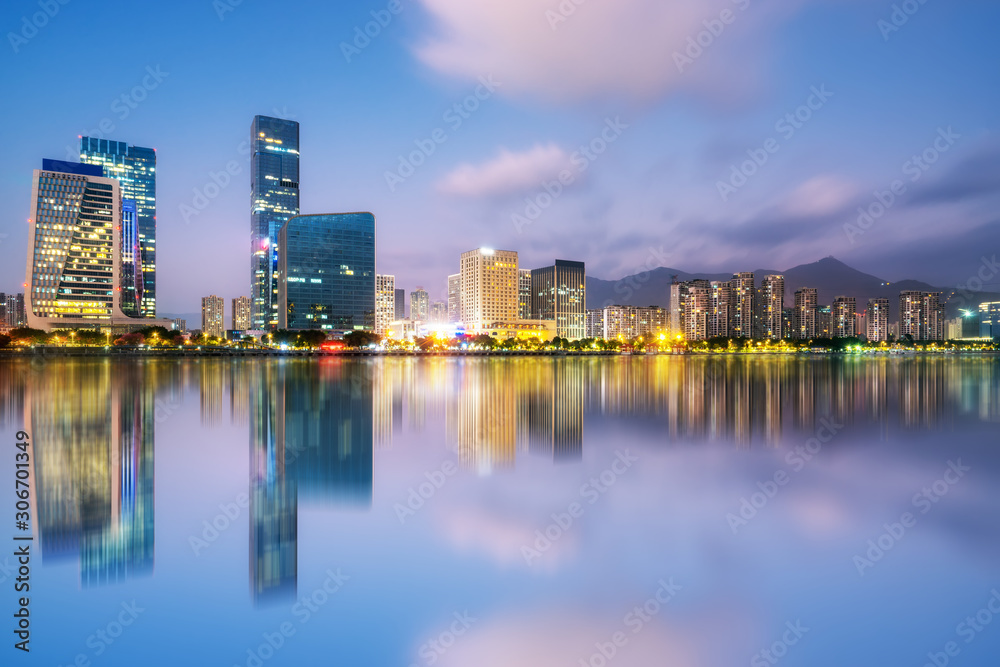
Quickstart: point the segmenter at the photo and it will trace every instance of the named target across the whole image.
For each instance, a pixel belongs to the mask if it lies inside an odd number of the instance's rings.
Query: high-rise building
[[[821,306],[818,308],[817,327],[817,336],[821,338],[833,338],[835,335],[832,306]]]
[[[795,301],[793,317],[794,327],[792,334],[793,338],[805,340],[816,338],[819,332],[818,297],[818,290],[814,288],[804,287],[795,292]]]
[[[586,337],[591,338],[604,338],[603,324],[604,318],[604,308],[599,309],[588,309],[586,313]]]
[[[832,319],[831,323],[832,337],[838,338],[853,337],[857,336],[856,327],[856,297],[838,296],[834,298],[831,308]]]
[[[24,305],[24,293],[12,294],[8,294],[0,293],[0,326],[10,329],[25,326]]]
[[[371,213],[297,215],[284,224],[278,234],[279,251],[278,258],[278,328],[291,330],[318,329],[345,332],[356,330],[374,331],[376,324],[376,219]]]
[[[124,142],[81,136],[80,162],[100,166],[105,177],[116,179],[120,183],[121,196],[128,204],[123,203],[122,230],[123,241],[122,256],[123,265],[121,305],[122,312],[128,316],[154,318],[156,313],[156,149],[128,145]]]
[[[401,288],[396,288],[394,291],[394,321],[397,321],[405,319],[405,290]]]
[[[448,309],[448,322],[460,322],[462,318],[461,305],[461,274],[453,274],[448,276],[447,285],[448,301],[447,305]]]
[[[881,342],[888,341],[889,337],[889,298],[872,298],[868,300],[866,312],[866,336],[869,342]]]
[[[979,335],[983,338],[1000,338],[1000,302],[985,302],[980,304],[979,311]]]
[[[532,272],[528,269],[519,269],[519,318],[525,320],[532,319]]]
[[[555,260],[554,265],[528,271],[528,279],[530,283],[530,318],[541,320],[556,320],[557,336],[574,340],[584,338],[586,334],[586,274],[584,262],[561,260]],[[525,272],[519,272],[519,280],[523,280]],[[519,288],[519,293],[523,295],[523,290]],[[521,308],[520,313],[526,312]]]
[[[279,322],[278,283],[279,232],[288,220],[299,214],[299,124],[293,121],[259,115],[254,118],[251,127],[251,296],[253,303],[253,328],[258,330],[273,329]]]
[[[479,332],[491,329],[495,323],[514,324],[519,318],[519,290],[518,257],[516,251],[498,250],[480,248],[462,254],[460,263],[462,306],[462,320],[467,331]]]
[[[176,331],[183,332],[187,332],[187,326],[186,319],[176,318],[171,321],[172,325],[171,330]]]
[[[781,340],[786,333],[783,329],[783,321],[782,317],[785,287],[783,275],[768,275],[763,278],[758,297],[758,337],[762,339]]]
[[[688,283],[678,281],[675,276],[671,284],[670,303],[670,321],[669,319],[670,331],[675,335],[683,335],[684,328],[685,308],[687,300],[689,285]]]
[[[429,313],[429,321],[437,323],[444,323],[448,321],[448,307],[446,302],[442,301],[435,301],[430,304]]]
[[[236,331],[246,331],[251,330],[252,324],[252,303],[250,298],[245,296],[241,296],[232,299],[232,329]]]
[[[904,291],[900,293],[900,338],[909,338],[916,341],[935,341],[944,339],[944,330],[945,312],[944,305],[940,301],[941,294],[936,292]]]
[[[687,283],[686,295],[681,295],[684,300],[682,327],[680,331],[685,340],[697,341],[706,340],[709,336],[712,305],[712,289],[710,281],[697,279]]]
[[[726,337],[732,337],[731,325],[732,301],[732,291],[731,284],[727,281],[711,281],[710,286],[710,308],[708,322],[708,338]]]
[[[418,286],[416,290],[410,293],[410,318],[415,321],[420,321],[425,322],[429,320],[430,310],[430,304],[429,295],[422,286]]]
[[[221,338],[225,338],[224,315],[224,298],[213,295],[202,298],[202,332],[205,336],[209,336]]]
[[[732,327],[733,337],[740,338],[752,338],[754,334],[755,307],[756,303],[755,274],[751,272],[734,273],[731,283],[733,304],[732,319]]]
[[[393,321],[400,318],[395,318],[395,297],[396,293],[394,275],[384,275],[378,274],[376,278],[376,321],[375,332],[379,335],[385,335]]]
[[[105,177],[103,166],[43,159],[43,169],[34,171],[26,276],[25,319],[28,326],[48,331],[54,328],[115,328],[123,330],[167,323],[130,317],[122,310],[122,206],[121,187],[116,179]]]

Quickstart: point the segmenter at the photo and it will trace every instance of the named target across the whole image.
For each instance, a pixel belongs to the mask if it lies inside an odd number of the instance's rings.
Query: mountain
[[[818,289],[818,296],[820,305],[829,305],[836,296],[852,296],[856,298],[859,312],[865,308],[869,298],[889,298],[891,318],[898,318],[898,298],[901,291],[912,290],[944,292],[946,300],[954,293],[954,288],[937,287],[917,280],[907,280],[891,283],[872,275],[859,271],[830,256],[816,262],[801,265],[782,271],[759,269],[755,271],[758,283],[763,276],[774,274],[785,275],[785,307],[794,306],[794,292],[803,287],[814,287]],[[669,308],[671,282],[674,275],[682,282],[696,279],[717,280],[730,280],[733,273],[690,273],[673,268],[661,267],[645,273],[628,276],[616,281],[587,277],[587,308],[595,308],[614,304],[644,306],[654,305]],[[969,307],[956,298],[947,303],[948,317],[955,317],[960,306]],[[980,301],[1000,300],[1000,294],[983,293],[976,295]]]

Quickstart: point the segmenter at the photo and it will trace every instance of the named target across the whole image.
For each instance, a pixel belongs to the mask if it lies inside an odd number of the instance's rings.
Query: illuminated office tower
[[[572,339],[583,339],[586,335],[586,290],[585,286],[586,274],[584,262],[561,260],[556,260],[554,265],[532,270],[528,274],[530,285],[530,314],[533,319],[546,320],[555,320],[558,337]]]
[[[279,249],[278,234],[288,220],[299,213],[299,124],[293,121],[257,115],[251,125],[251,296],[253,303],[253,329],[258,330],[273,329],[279,324],[277,278]]]
[[[532,319],[532,271],[527,269],[519,269],[518,275],[519,297],[519,318],[525,320]]]
[[[220,338],[225,338],[224,317],[224,299],[214,295],[202,298],[202,333],[206,336],[212,336]]]
[[[416,290],[412,292],[410,296],[410,320],[425,322],[429,320],[429,311],[430,307],[429,294],[424,290],[422,286],[418,286]]]
[[[940,300],[941,294],[936,292],[904,291],[900,293],[900,338],[909,336],[912,340],[925,341],[944,340],[944,332],[945,310]]]
[[[448,275],[448,287],[447,291],[448,295],[448,322],[460,322],[462,318],[461,305],[461,274]]]
[[[385,335],[391,323],[395,319],[395,299],[396,291],[394,287],[394,283],[395,279],[393,275],[376,275],[376,319],[375,332],[379,335]]]
[[[376,324],[376,249],[375,242],[376,220],[370,212],[325,214],[295,216],[284,225],[279,233],[278,290],[279,328],[295,330],[314,329],[348,332],[355,330],[374,331]]]
[[[795,292],[795,301],[793,319],[794,325],[793,338],[807,340],[817,337],[819,324],[818,319],[818,289],[805,287]]]
[[[1000,302],[985,302],[980,304],[979,311],[979,335],[983,338],[1000,338]]]
[[[26,271],[25,318],[28,326],[48,331],[54,328],[113,328],[125,330],[154,325],[170,326],[168,322],[128,317],[121,307],[123,276],[122,198],[119,181],[104,176],[102,166],[43,159],[43,169],[34,171]]]
[[[880,342],[887,341],[889,337],[889,299],[885,298],[873,298],[868,300],[868,304],[866,314],[866,319],[867,329],[866,334],[868,341],[875,342]]]
[[[429,321],[436,323],[446,323],[448,320],[448,312],[447,303],[443,301],[435,301],[430,304],[429,313]]]
[[[710,307],[708,325],[708,338],[722,337],[729,338],[732,334],[731,326],[732,318],[732,291],[731,284],[727,281],[711,281],[710,286]]]
[[[461,254],[461,278],[462,320],[468,332],[481,332],[490,328],[496,323],[513,323],[519,319],[519,281],[517,252],[512,251],[481,248]]]
[[[831,308],[832,320],[831,324],[832,336],[837,338],[852,337],[856,336],[856,327],[855,323],[856,315],[856,297],[837,296],[834,300]]]
[[[242,296],[232,299],[232,329],[236,331],[246,331],[251,329],[252,315],[252,303],[249,297]]]
[[[405,290],[401,288],[396,288],[394,292],[394,320],[396,321],[405,319]]]
[[[133,146],[123,142],[81,136],[80,163],[102,166],[104,177],[116,179],[120,183],[121,197],[132,202],[125,210],[122,232],[126,233],[126,225],[132,225],[127,229],[128,238],[138,247],[123,247],[123,261],[134,266],[135,271],[123,284],[121,309],[128,317],[156,317],[156,149]]]
[[[781,340],[784,336],[782,315],[784,298],[784,277],[780,275],[769,275],[764,277],[759,293],[759,305],[758,320],[759,326],[758,337],[762,339]]]
[[[751,272],[735,273],[731,281],[733,304],[734,304],[732,326],[733,336],[737,338],[752,338],[754,333],[754,320],[756,295],[755,282],[755,274]]]

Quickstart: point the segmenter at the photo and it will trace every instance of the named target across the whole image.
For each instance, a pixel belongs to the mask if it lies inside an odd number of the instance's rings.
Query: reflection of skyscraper
[[[528,386],[527,410],[529,447],[531,453],[545,456],[557,461],[582,459],[583,419],[583,367],[579,364],[564,359],[552,361],[544,365],[535,365],[533,372],[534,376]]]
[[[35,375],[27,391],[25,423],[30,425],[35,447],[34,469],[37,498],[36,524],[43,561],[78,553],[83,586],[101,585],[151,573],[154,554],[154,412],[153,387],[145,365],[117,362],[111,365],[86,363],[63,366],[60,373]],[[53,396],[73,396],[76,400],[53,400]]]
[[[457,396],[458,406],[455,414],[459,464],[483,473],[488,473],[495,469],[514,467],[517,427],[516,423],[517,401],[513,363],[478,360],[469,360],[464,364]]]
[[[250,417],[250,567],[251,593],[256,603],[290,599],[295,595],[297,583],[297,521],[298,499],[295,479],[286,475],[285,420],[285,366],[278,364],[255,365],[251,380]]]

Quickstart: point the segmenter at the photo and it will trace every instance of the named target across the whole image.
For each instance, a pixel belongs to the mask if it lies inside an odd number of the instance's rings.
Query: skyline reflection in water
[[[571,478],[607,464],[615,447],[638,441],[655,450],[677,444],[704,444],[737,451],[784,451],[813,435],[824,420],[835,420],[858,437],[896,444],[911,434],[960,433],[979,423],[989,432],[1000,419],[1000,361],[993,357],[875,359],[722,357],[326,359],[318,360],[60,360],[0,363],[0,427],[10,433],[26,425],[34,441],[33,516],[43,567],[75,562],[81,589],[154,580],[154,552],[161,557],[162,476],[159,457],[178,447],[209,447],[214,433],[225,433],[227,442],[243,433],[244,456],[223,455],[224,467],[211,473],[226,481],[245,469],[242,486],[247,509],[231,522],[244,530],[250,605],[230,595],[223,603],[237,615],[287,609],[316,584],[318,555],[342,551],[357,532],[332,533],[314,518],[332,511],[359,530],[372,532],[378,563],[391,562],[401,528],[393,510],[422,475],[453,459],[462,479],[440,493],[489,489],[494,506],[471,496],[454,507],[444,498],[420,522],[422,539],[440,531],[455,561],[490,554],[501,573],[518,566],[520,548],[567,500],[545,500],[548,490],[514,491],[524,480]],[[491,651],[511,630],[492,626],[467,645]],[[549,572],[573,570],[563,558],[581,537],[575,536],[552,550]],[[204,442],[163,441],[157,432],[179,426],[203,435]],[[191,532],[217,512],[211,503],[179,516]],[[510,512],[535,515],[525,504],[538,505],[538,518],[516,529]],[[656,496],[644,478],[627,482],[648,497]],[[202,577],[198,553],[185,567],[193,579]],[[399,647],[390,642],[379,650],[403,652],[413,662],[413,646]],[[165,502],[182,502],[173,483]],[[218,649],[231,662],[239,658],[237,650]],[[991,537],[981,548],[994,554],[997,541]],[[952,530],[977,524],[963,516]],[[237,568],[231,546],[224,567]],[[767,474],[745,463],[749,475]],[[429,449],[415,460],[414,446]]]

